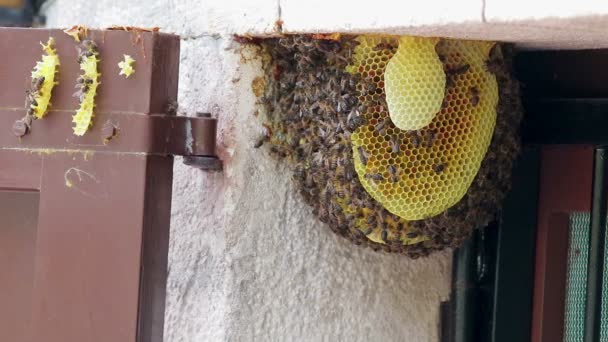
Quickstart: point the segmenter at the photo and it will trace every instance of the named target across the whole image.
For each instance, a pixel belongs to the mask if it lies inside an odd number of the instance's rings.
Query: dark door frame
[[[515,61],[516,76],[522,83],[525,114],[522,126],[524,151],[516,169],[513,189],[496,224],[484,229],[486,234],[478,234],[454,254],[453,288],[450,305],[443,305],[446,325],[444,341],[456,342],[475,341],[531,341],[536,342],[561,341],[563,334],[564,302],[568,244],[568,216],[570,212],[591,210],[592,182],[595,147],[608,144],[608,75],[605,71],[608,49],[568,51],[528,51],[519,53]],[[491,276],[480,279],[478,270],[486,270]],[[448,314],[451,312],[465,314],[458,320]]]

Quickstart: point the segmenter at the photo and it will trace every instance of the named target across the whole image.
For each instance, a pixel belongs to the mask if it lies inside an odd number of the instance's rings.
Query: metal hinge
[[[222,164],[220,159],[214,153],[213,155],[197,154],[185,155],[183,159],[183,164],[206,171],[222,171]],[[209,132],[198,130],[192,132],[193,142],[202,141],[203,143],[212,145],[215,151],[215,134],[216,128],[215,119],[211,118],[211,113],[199,113],[196,114],[196,118],[202,120],[213,120],[214,123],[213,132]],[[208,141],[208,136],[213,133],[213,141]]]
[[[208,171],[218,171],[222,169],[221,161],[217,158],[215,150],[217,121],[208,114],[199,114],[195,117],[178,116],[165,114],[137,115],[126,113],[101,113],[96,116],[97,122],[84,137],[75,137],[71,132],[71,117],[67,115],[59,115],[53,120],[35,120],[32,126],[32,132],[19,130],[16,124],[23,114],[18,111],[8,111],[4,117],[0,117],[0,126],[13,128],[13,134],[0,135],[0,145],[4,148],[55,151],[79,151],[154,154],[184,156],[184,164]]]

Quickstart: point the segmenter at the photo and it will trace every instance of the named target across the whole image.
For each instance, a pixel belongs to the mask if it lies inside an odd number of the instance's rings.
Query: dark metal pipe
[[[475,331],[475,300],[476,302],[475,289],[476,270],[475,263],[475,243],[474,238],[470,238],[454,251],[452,277],[452,292],[451,296],[453,321],[453,342],[470,342],[474,341]]]
[[[595,148],[593,176],[592,201],[591,206],[591,218],[589,246],[589,256],[587,274],[587,285],[586,308],[584,342],[597,342],[600,338],[601,306],[601,300],[604,264],[604,257],[606,226],[607,208],[607,196],[606,187],[608,184],[608,169],[607,167],[608,151],[605,147]]]

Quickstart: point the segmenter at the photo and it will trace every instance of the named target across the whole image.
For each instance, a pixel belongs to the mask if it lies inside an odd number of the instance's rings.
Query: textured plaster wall
[[[49,27],[65,27],[78,24],[100,27],[117,24],[161,27],[163,32],[172,32],[182,35],[179,96],[182,115],[208,110],[219,118],[219,151],[225,162],[225,173],[207,174],[185,167],[178,158],[175,164],[165,341],[319,341],[436,341],[438,329],[438,303],[449,295],[450,258],[448,252],[415,261],[362,249],[336,237],[312,216],[309,209],[293,191],[287,170],[269,157],[267,151],[252,149],[252,143],[261,128],[255,114],[255,99],[251,90],[251,81],[261,74],[261,63],[253,48],[243,49],[231,40],[231,33],[275,34],[280,22],[285,32],[320,31],[381,31],[516,41],[525,47],[607,47],[608,39],[597,27],[606,24],[607,7],[594,0],[576,1],[576,5],[522,6],[513,4],[511,0],[431,0],[423,2],[380,0],[369,2],[350,0],[321,1],[277,0],[148,0],[144,1],[88,0],[50,0],[45,8]]]
[[[184,114],[211,110],[219,119],[219,147],[226,169],[222,174],[208,174],[183,166],[178,158],[175,164],[165,335],[165,341],[321,341],[436,341],[438,329],[438,304],[449,295],[450,258],[448,252],[417,261],[377,253],[357,247],[337,237],[313,217],[309,209],[294,192],[286,169],[272,159],[264,149],[252,149],[252,143],[261,128],[255,116],[255,99],[251,90],[252,79],[261,75],[261,63],[253,49],[242,50],[231,38],[230,33],[252,30],[271,31],[275,24],[278,9],[276,1],[243,1],[238,4],[228,1],[127,1],[54,1],[46,9],[49,27],[64,27],[79,23],[95,27],[117,24],[160,26],[162,31],[182,34],[179,97],[179,102]]]

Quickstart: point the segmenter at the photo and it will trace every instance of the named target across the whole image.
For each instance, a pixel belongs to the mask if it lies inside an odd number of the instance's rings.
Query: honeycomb
[[[454,205],[464,196],[476,175],[490,143],[496,121],[496,108],[498,101],[498,89],[495,76],[486,70],[485,62],[494,43],[488,42],[441,40],[435,49],[443,61],[446,77],[445,97],[439,111],[427,126],[419,130],[408,131],[397,128],[391,121],[387,109],[377,103],[378,98],[384,97],[384,74],[392,49],[385,48],[387,42],[394,45],[394,37],[358,37],[359,44],[354,52],[353,63],[347,70],[361,75],[358,96],[366,123],[355,130],[351,135],[354,165],[360,181],[367,192],[390,212],[407,220],[420,220],[438,215]]]
[[[522,114],[517,81],[511,78],[512,50],[509,45],[485,43],[456,42],[442,39],[434,45],[446,75],[445,100],[428,127],[406,131],[396,128],[389,116],[384,84],[385,70],[400,45],[401,37],[372,35],[359,36],[341,35],[328,39],[307,35],[287,35],[282,37],[258,40],[263,50],[269,55],[263,89],[255,92],[261,105],[258,114],[266,128],[263,140],[254,140],[252,147],[269,146],[268,153],[282,161],[293,171],[294,189],[311,208],[314,215],[335,233],[358,245],[415,258],[449,247],[458,247],[476,228],[485,226],[494,218],[511,183],[511,171],[520,147],[518,129]],[[406,219],[388,210],[387,202],[382,203],[370,195],[376,183],[378,192],[412,201],[426,201],[426,196],[441,194],[442,189],[454,190],[470,170],[474,178],[460,201],[437,215],[418,220]],[[478,171],[469,169],[475,149],[485,145],[479,129],[495,104],[497,113],[494,132],[487,150],[478,156],[483,159]],[[469,62],[486,54],[485,67],[495,76],[500,94],[496,106],[491,90],[485,88],[483,81],[491,83],[495,77],[481,72],[479,61]],[[435,172],[443,187],[433,183],[428,170]],[[411,184],[420,186],[420,195],[406,187]],[[468,83],[480,84],[479,91],[467,89]],[[466,164],[462,171],[456,173],[450,166],[461,167],[458,163]],[[430,203],[416,204],[426,210]],[[257,89],[260,82],[252,82],[252,88]]]
[[[72,121],[75,125],[73,128],[73,133],[78,136],[83,136],[92,125],[93,121],[95,102],[95,97],[97,93],[97,89],[100,83],[99,79],[100,75],[98,71],[98,65],[99,61],[97,47],[93,41],[84,39],[79,48],[80,69],[82,72],[78,80],[77,86],[79,89],[74,95],[79,97],[80,105],[76,112],[72,117]]]
[[[435,46],[439,39],[404,36],[399,39],[399,47],[397,51],[387,64],[384,75],[386,99],[390,118],[396,127],[403,130],[418,130],[428,125],[440,110],[444,96],[446,77],[441,63],[435,50]],[[379,81],[380,75],[374,75]]]
[[[42,60],[37,62],[32,73],[32,80],[35,85],[31,91],[31,95],[33,95],[34,101],[30,101],[30,107],[34,115],[37,119],[41,119],[47,114],[50,103],[53,88],[57,83],[55,79],[56,77],[58,67],[60,63],[59,58],[54,47],[54,40],[51,36],[45,45],[41,41],[42,48],[45,53],[42,57]]]

